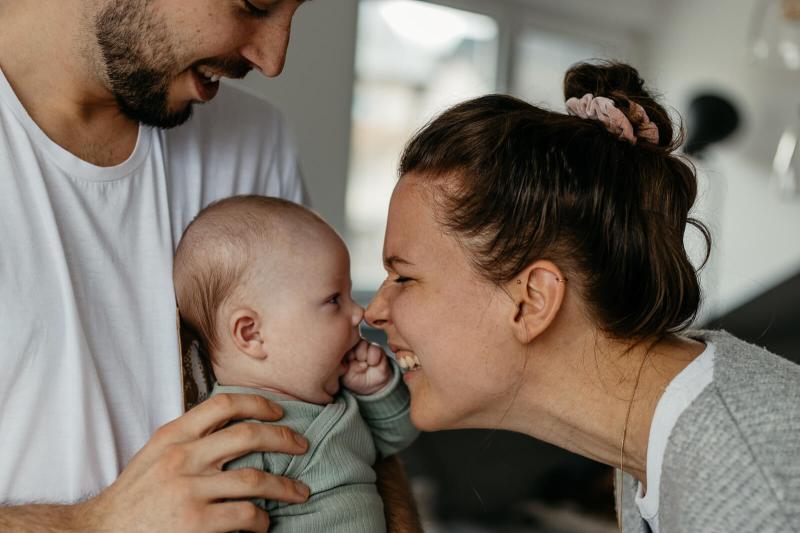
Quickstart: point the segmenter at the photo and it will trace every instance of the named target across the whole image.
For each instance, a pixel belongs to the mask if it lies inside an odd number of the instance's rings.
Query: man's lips
[[[209,78],[213,76],[217,78],[213,81],[217,81],[222,78],[240,79],[245,77],[253,68],[248,62],[237,60],[206,60],[194,64],[191,69],[195,71],[202,76]]]
[[[193,64],[190,68],[194,82],[197,98],[202,102],[207,102],[215,97],[219,89],[219,81],[223,78],[239,79],[244,77],[252,68],[250,64],[244,61],[238,60],[207,60]]]
[[[207,102],[215,97],[219,89],[219,81],[211,81],[197,71],[193,69],[191,71],[194,81],[195,88],[200,101],[203,102]]]

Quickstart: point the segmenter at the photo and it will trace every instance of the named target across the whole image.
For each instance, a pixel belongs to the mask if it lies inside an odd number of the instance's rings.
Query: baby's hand
[[[392,368],[383,350],[377,345],[362,339],[349,353],[346,360],[348,364],[347,372],[342,376],[342,383],[344,387],[360,395],[370,395],[379,391],[389,383],[393,375]]]

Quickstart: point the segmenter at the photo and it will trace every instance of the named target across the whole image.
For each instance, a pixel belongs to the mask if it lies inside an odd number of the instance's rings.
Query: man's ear
[[[530,342],[547,329],[554,320],[561,308],[566,290],[566,279],[560,269],[552,261],[540,260],[531,264],[519,273],[506,287],[514,303],[513,316],[509,317],[516,337],[520,342],[526,344]]]
[[[261,333],[262,327],[262,322],[259,313],[251,308],[237,308],[230,316],[228,329],[232,337],[234,344],[239,351],[256,359],[265,359],[267,355],[265,339]]]

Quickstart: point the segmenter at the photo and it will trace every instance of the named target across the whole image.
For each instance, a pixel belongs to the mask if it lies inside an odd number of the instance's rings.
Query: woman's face
[[[513,302],[501,288],[480,278],[474,273],[462,248],[436,221],[431,188],[419,177],[408,175],[401,179],[394,191],[390,205],[384,247],[384,263],[388,275],[365,314],[367,322],[387,332],[390,347],[399,359],[414,360],[419,366],[404,375],[412,396],[411,416],[415,425],[425,430],[465,427],[496,427],[512,402],[522,375],[524,357],[512,334],[511,324],[515,313]]]

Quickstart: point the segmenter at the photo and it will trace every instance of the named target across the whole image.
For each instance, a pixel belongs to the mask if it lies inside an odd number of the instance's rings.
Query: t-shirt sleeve
[[[412,424],[410,418],[410,394],[402,378],[400,370],[396,363],[392,362],[393,378],[389,385],[380,391],[370,396],[354,395],[358,403],[360,412],[372,432],[377,451],[380,457],[386,457],[394,454],[408,447],[419,435],[419,431]]]

